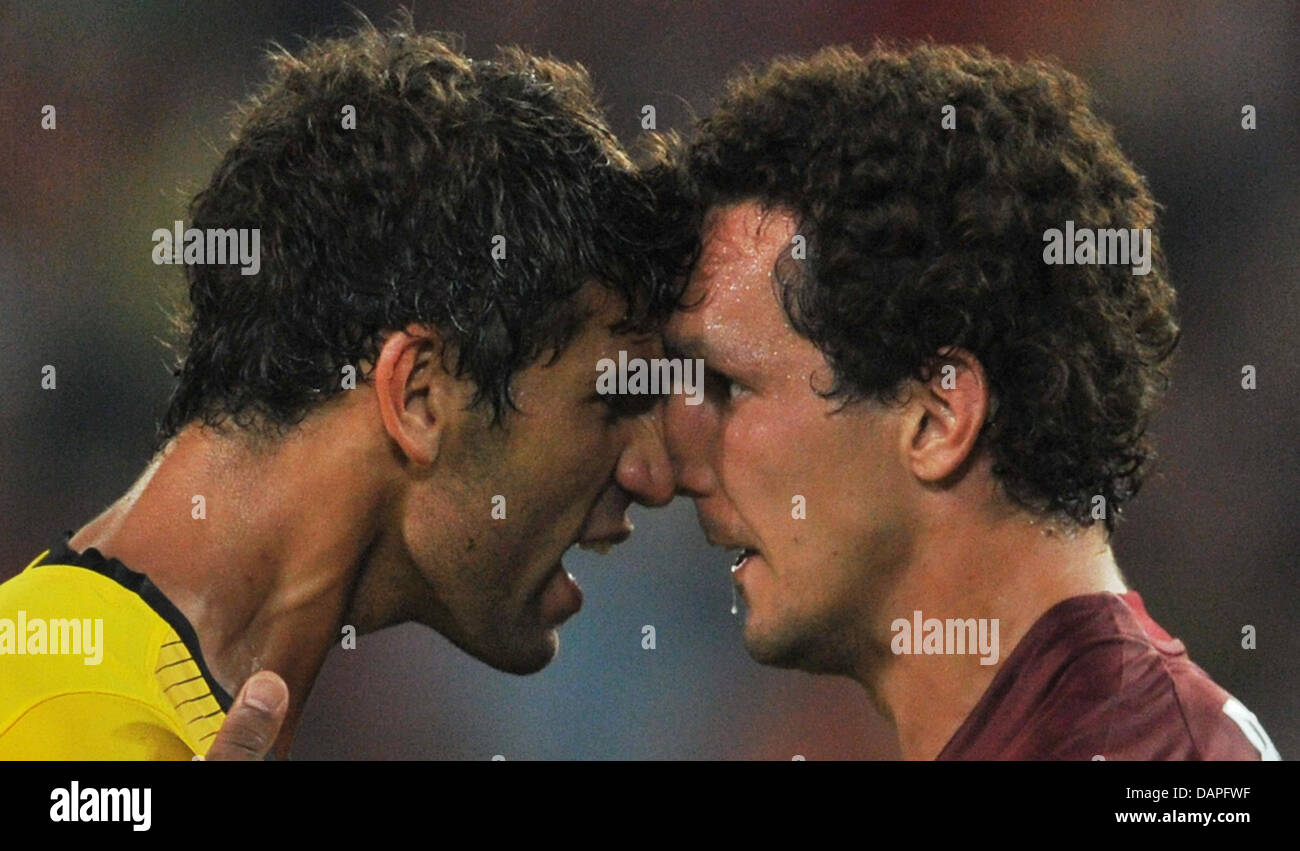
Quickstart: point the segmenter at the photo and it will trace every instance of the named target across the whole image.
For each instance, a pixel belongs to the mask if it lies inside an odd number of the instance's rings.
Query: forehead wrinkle
[[[703,228],[705,246],[697,266],[697,277],[704,283],[711,283],[726,267],[744,264],[747,268],[735,270],[752,273],[746,278],[757,284],[757,278],[772,279],[775,266],[797,231],[797,221],[795,212],[782,207],[764,205],[756,200],[714,208],[707,214]]]
[[[755,200],[711,208],[702,227],[704,247],[692,276],[692,291],[678,321],[671,323],[664,339],[683,355],[700,357],[729,369],[747,369],[764,363],[770,366],[783,362],[784,347],[772,336],[774,321],[784,330],[789,326],[776,293],[776,264],[795,229],[794,214],[783,208],[766,206]]]
[[[757,217],[751,205],[736,204],[722,207],[715,207],[706,218],[703,229],[706,236],[706,248],[700,263],[708,268],[708,274],[716,273],[716,267],[754,254],[759,234]],[[755,227],[749,227],[752,219]],[[734,214],[743,211],[742,215]]]

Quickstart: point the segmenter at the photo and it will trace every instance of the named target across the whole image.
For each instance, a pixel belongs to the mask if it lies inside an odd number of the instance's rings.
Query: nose
[[[619,485],[638,503],[653,507],[663,506],[672,499],[674,492],[674,478],[664,439],[664,422],[661,413],[657,411],[638,417],[627,425],[633,430],[633,436],[619,458],[616,476]]]
[[[705,497],[714,490],[715,479],[709,461],[713,437],[713,413],[709,402],[697,405],[689,405],[685,396],[669,397],[664,414],[665,443],[672,467],[675,492],[693,498]]]

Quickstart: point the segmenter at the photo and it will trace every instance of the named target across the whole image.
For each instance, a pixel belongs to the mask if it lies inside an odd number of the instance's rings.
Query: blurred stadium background
[[[1119,563],[1159,622],[1186,642],[1194,659],[1256,713],[1286,759],[1300,755],[1298,472],[1300,277],[1300,7],[1290,3],[785,2],[767,3],[413,2],[417,26],[464,34],[471,56],[507,42],[588,66],[624,142],[636,141],[643,104],[655,105],[659,129],[684,128],[693,113],[706,111],[733,65],[834,44],[866,44],[876,35],[981,44],[1016,57],[1052,55],[1095,87],[1102,112],[1164,206],[1164,242],[1179,295],[1185,335],[1171,398],[1154,429],[1163,454],[1159,469],[1117,534]],[[169,337],[165,309],[180,293],[180,270],[150,263],[151,231],[182,217],[187,196],[206,180],[226,136],[228,111],[263,77],[261,51],[273,39],[289,47],[355,23],[348,6],[338,2],[147,2],[0,4],[0,435],[0,580],[17,572],[57,534],[84,523],[130,485],[147,460],[152,431],[170,387],[162,340]],[[747,658],[733,617],[726,555],[706,547],[688,501],[659,512],[633,510],[638,534],[607,558],[580,553],[566,561],[588,594],[584,610],[563,629],[560,656],[541,674],[520,678],[492,671],[424,628],[402,627],[363,638],[355,651],[334,650],[313,693],[295,750],[295,758],[605,759],[896,758],[892,734],[854,683],[759,667]],[[395,3],[355,2],[377,25],[387,20]],[[58,391],[39,389],[41,365],[57,365]],[[57,105],[58,131],[38,129],[43,104]],[[1242,104],[1258,108],[1258,130],[1240,128]],[[1245,363],[1258,369],[1258,390],[1240,388]],[[640,648],[644,624],[657,627],[657,650]],[[1257,650],[1239,646],[1246,623],[1258,629]]]

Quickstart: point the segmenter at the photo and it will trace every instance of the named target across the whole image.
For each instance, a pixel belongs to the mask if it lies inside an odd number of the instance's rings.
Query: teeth
[[[601,555],[607,555],[612,549],[614,544],[607,542],[590,542],[586,543],[579,543],[579,548],[587,551],[594,552]]]

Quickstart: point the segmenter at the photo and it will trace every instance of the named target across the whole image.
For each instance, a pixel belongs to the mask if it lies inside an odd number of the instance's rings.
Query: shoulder
[[[25,707],[0,733],[0,760],[183,760],[191,758],[193,751],[176,732],[167,716],[154,705],[119,693],[86,691],[70,692],[54,694]]]
[[[1255,748],[1238,718],[1228,710],[1241,705],[1189,658],[1185,647],[1151,619],[1136,592],[1123,595],[1105,594],[1078,598],[1065,620],[1071,628],[1059,630],[1037,658],[1041,693],[1027,729],[1038,735],[1045,759],[1181,760],[1228,759],[1259,759],[1263,750]]]
[[[989,759],[1111,759],[1130,760],[1258,759],[1273,748],[1255,745],[1256,738],[1268,742],[1254,717],[1188,658],[1184,644],[1169,635],[1147,615],[1139,595],[1131,592],[1121,595],[1106,593],[1079,596],[1060,602],[1041,617],[1018,644],[979,703],[949,743],[940,758]]]
[[[10,758],[86,758],[85,743],[92,740],[103,744],[102,758],[134,758],[123,754],[157,753],[180,741],[164,708],[158,705],[154,664],[170,627],[137,596],[106,576],[75,565],[33,566],[0,586],[0,753]],[[79,753],[59,755],[74,742],[82,743]]]

